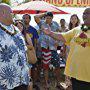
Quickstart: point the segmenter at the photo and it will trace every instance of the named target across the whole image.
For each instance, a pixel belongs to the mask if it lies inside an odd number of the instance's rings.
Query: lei
[[[10,35],[12,36],[13,35],[17,34],[17,31],[16,31],[14,26],[12,24],[14,31],[13,33],[8,30],[2,25],[0,23],[0,28]]]
[[[88,27],[84,24],[82,24],[81,29],[82,31],[87,32],[89,29],[90,31],[90,26]]]

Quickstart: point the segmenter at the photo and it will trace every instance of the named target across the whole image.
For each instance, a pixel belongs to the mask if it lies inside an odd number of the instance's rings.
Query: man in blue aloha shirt
[[[0,4],[0,90],[26,90],[28,89],[29,79],[29,70],[27,62],[26,54],[27,46],[26,48],[25,42],[21,34],[20,35],[20,31],[12,24],[13,22],[12,13],[11,15],[12,11],[11,9],[8,5],[4,4]]]
[[[56,77],[56,84],[57,82],[56,88],[57,86],[60,90],[59,86],[60,88],[60,83],[59,85],[60,81],[60,66],[59,59],[60,61],[59,56],[57,52],[58,41],[57,41],[50,37],[44,34],[43,29],[44,28],[48,28],[46,29],[51,28],[52,31],[57,32],[58,32],[60,28],[59,27],[58,23],[54,21],[53,20],[53,13],[51,12],[47,12],[45,13],[39,14],[34,17],[35,19],[35,21],[38,25],[40,29],[39,41],[42,49],[42,53],[43,61],[42,59],[43,63],[43,66],[45,79],[45,83],[46,83],[45,87],[47,90],[50,86],[49,83],[49,79],[48,75],[50,64],[52,64],[53,65],[55,69],[54,68],[54,73]],[[43,19],[44,17],[44,21]]]

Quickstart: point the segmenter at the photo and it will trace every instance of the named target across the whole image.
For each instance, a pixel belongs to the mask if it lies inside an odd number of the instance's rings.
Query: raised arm
[[[64,42],[65,43],[66,42],[64,38],[61,33],[57,32],[54,32],[49,29],[51,28],[47,29],[49,28],[43,28],[43,32],[47,35],[59,41],[59,40]]]
[[[28,46],[27,44],[28,49],[33,49],[34,48],[30,37],[28,33],[26,33],[26,40],[28,44]]]
[[[35,64],[37,60],[36,53],[34,48],[30,37],[28,33],[26,34],[26,38],[28,45],[27,46],[28,50],[27,51],[28,63]]]
[[[35,16],[34,17],[35,22],[38,24],[40,23],[41,19],[41,18],[45,16],[45,13],[41,14],[39,14]]]

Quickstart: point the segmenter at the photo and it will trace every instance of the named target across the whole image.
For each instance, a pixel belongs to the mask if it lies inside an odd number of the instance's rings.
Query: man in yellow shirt
[[[49,27],[49,29],[45,28],[43,28],[44,33],[52,37],[57,40],[62,40],[67,46],[67,44],[70,45],[70,50],[67,61],[65,70],[65,74],[71,77],[72,85],[73,90],[90,90],[90,69],[89,71],[90,67],[90,8],[86,8],[83,14],[83,18],[84,24],[69,31],[64,33],[60,33],[52,32]]]

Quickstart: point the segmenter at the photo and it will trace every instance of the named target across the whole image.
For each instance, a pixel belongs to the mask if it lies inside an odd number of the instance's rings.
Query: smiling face
[[[90,27],[90,8],[89,8],[85,9],[85,10],[83,14],[83,20],[85,25],[89,27]]]
[[[73,25],[76,25],[78,22],[78,17],[75,15],[71,16],[71,19],[70,20]]]
[[[17,22],[17,25],[16,25],[21,32],[23,31],[24,27],[22,23],[21,22]]]

